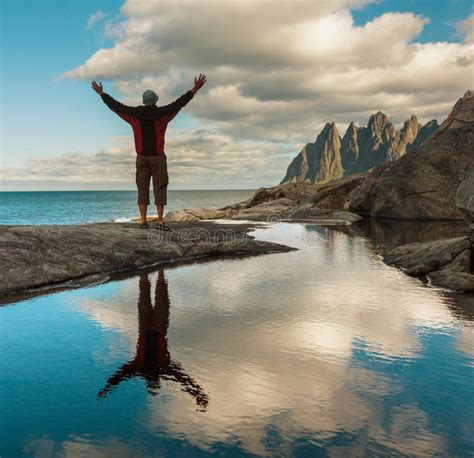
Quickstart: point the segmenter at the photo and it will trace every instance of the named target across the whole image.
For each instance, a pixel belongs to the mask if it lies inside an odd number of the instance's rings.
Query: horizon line
[[[126,192],[137,192],[136,190],[130,189],[109,189],[111,190],[103,189],[69,189],[67,190],[0,190],[0,193],[21,192]],[[253,188],[231,188],[233,189],[220,188],[204,189],[206,188],[186,189],[168,189],[168,192],[177,191],[233,191],[244,191],[248,190],[251,191],[259,188],[257,187]]]

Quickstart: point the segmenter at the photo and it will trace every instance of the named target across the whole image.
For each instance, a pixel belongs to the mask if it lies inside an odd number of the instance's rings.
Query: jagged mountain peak
[[[474,91],[468,90],[464,95],[464,96],[457,101],[447,119],[443,122],[442,127],[447,123],[452,127],[458,127],[463,124],[470,123],[474,122]]]
[[[390,122],[389,119],[386,114],[380,111],[375,112],[377,113],[371,115],[367,126],[370,129],[374,131],[381,131],[384,127],[384,126]]]
[[[350,131],[352,132],[357,131],[357,127],[355,123],[353,122],[355,121],[351,121],[347,128],[346,133]]]
[[[339,140],[339,133],[336,125],[335,122],[327,122],[322,130],[316,139],[316,142],[320,142],[323,138],[324,140],[329,139],[333,141],[337,141],[338,138]]]
[[[418,146],[436,130],[439,124],[434,119],[422,127],[416,116],[412,115],[407,119],[400,130],[396,129],[384,112],[378,111],[370,116],[367,127],[360,127],[351,121],[341,139],[335,122],[327,122],[313,143],[308,143],[290,164],[282,183],[299,181],[310,182],[324,182],[337,177],[368,170],[385,161],[393,161]]]
[[[388,119],[387,115],[381,111],[380,110],[370,116],[369,123],[371,119],[375,120],[379,120],[384,119],[382,120]]]
[[[429,121],[422,127],[428,127],[436,125],[438,126],[438,123],[436,119],[433,119]]]
[[[336,125],[334,121],[330,122],[327,122],[324,126],[322,131],[328,131],[332,130],[337,129]]]

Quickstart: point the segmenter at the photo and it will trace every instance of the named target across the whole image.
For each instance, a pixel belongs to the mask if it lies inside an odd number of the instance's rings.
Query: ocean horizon
[[[0,191],[0,224],[7,225],[11,224],[26,225],[57,224],[77,224],[111,221],[124,222],[138,217],[137,198],[137,190],[108,191],[83,190],[79,191]],[[186,208],[219,208],[248,199],[256,190],[243,189],[239,190],[168,190],[168,204],[165,208],[165,212],[179,210]],[[150,193],[149,215],[156,215],[156,209],[152,193]]]

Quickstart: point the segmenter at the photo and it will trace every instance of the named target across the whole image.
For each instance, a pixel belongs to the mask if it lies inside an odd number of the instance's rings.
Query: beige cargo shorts
[[[155,204],[163,206],[167,204],[167,187],[169,182],[167,168],[167,160],[166,155],[164,153],[152,156],[144,155],[137,155],[136,160],[136,181],[138,192],[138,205],[146,205],[150,204],[149,197],[150,180],[152,179],[153,183],[153,188],[155,200]]]

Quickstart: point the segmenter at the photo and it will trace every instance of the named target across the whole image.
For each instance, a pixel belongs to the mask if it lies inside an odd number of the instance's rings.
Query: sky
[[[291,160],[307,142],[313,142],[326,121],[336,121],[341,136],[350,120],[364,126],[371,114],[381,109],[398,128],[412,113],[423,123],[435,118],[441,123],[457,99],[474,86],[474,13],[471,0],[298,0],[212,1],[74,0],[48,1],[0,0],[1,79],[1,190],[135,189],[135,154],[130,126],[109,110],[90,86],[91,79],[102,81],[106,92],[125,103],[138,106],[144,89],[153,89],[161,97],[157,105],[170,103],[193,86],[194,77],[205,72],[209,81],[168,126],[165,148],[169,163],[170,189],[250,189],[278,184]]]

